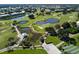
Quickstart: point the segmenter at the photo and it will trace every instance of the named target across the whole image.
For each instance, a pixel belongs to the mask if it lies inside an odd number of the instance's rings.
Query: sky
[[[79,4],[79,0],[0,0],[0,4],[76,4],[74,3]]]

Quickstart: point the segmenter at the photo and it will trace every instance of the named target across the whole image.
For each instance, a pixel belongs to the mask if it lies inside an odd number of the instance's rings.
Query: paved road
[[[18,47],[19,45],[24,39],[23,40],[24,37],[20,32],[17,27],[18,26],[14,26],[14,27],[16,30],[18,37],[20,38],[18,42],[17,43]]]

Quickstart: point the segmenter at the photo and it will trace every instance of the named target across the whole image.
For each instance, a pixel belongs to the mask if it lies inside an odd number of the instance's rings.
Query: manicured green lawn
[[[55,36],[48,36],[46,40],[47,43],[51,42],[55,45],[59,44],[61,42],[59,38]]]
[[[6,28],[4,30],[0,31],[0,49],[3,48],[5,48],[6,44],[7,46],[8,38],[11,37],[15,38],[16,37],[16,33],[12,33],[11,31],[11,27],[6,25],[1,27],[2,28]]]
[[[16,50],[12,52],[4,52],[0,54],[47,54],[47,52],[45,50],[41,49],[36,49],[32,50],[28,49],[30,50]]]

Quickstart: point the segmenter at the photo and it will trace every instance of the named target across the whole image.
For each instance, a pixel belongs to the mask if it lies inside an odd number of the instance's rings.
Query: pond
[[[28,20],[22,20],[24,21],[20,21],[19,24],[24,24],[28,22]]]
[[[25,27],[21,30],[27,31],[31,29],[29,27]]]
[[[54,18],[50,18],[44,21],[37,21],[36,24],[40,24],[41,25],[51,23],[55,23],[59,22],[59,20]]]
[[[31,28],[27,27],[23,27],[21,30],[21,32],[26,32],[27,33],[31,32]]]

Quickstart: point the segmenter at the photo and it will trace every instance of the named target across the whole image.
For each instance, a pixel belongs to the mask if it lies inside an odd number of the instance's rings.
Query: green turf
[[[0,28],[4,28],[4,30],[1,30],[0,33],[0,49],[3,48],[5,48],[7,44],[9,36],[10,37],[16,38],[16,33],[12,33],[11,31],[11,27],[6,25],[5,25],[1,27]]]
[[[61,42],[59,38],[55,36],[48,36],[46,40],[47,43],[51,42],[55,45],[59,44]]]
[[[0,54],[47,54],[47,52],[45,50],[41,49],[36,49],[32,50],[28,49],[30,50],[16,50],[12,52],[4,52]]]

